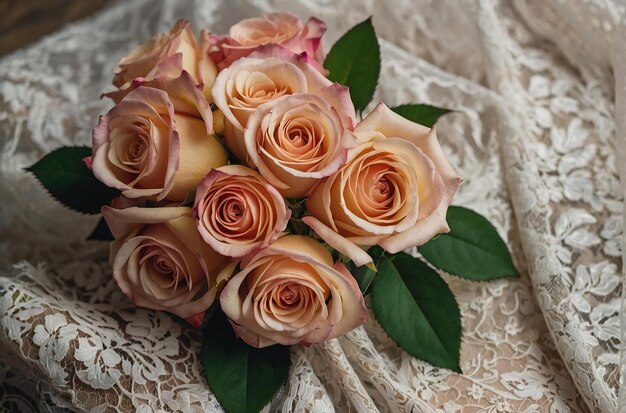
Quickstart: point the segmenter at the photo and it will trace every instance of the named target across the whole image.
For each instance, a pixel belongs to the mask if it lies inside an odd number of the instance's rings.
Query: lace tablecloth
[[[328,22],[327,47],[352,25],[372,14],[382,43],[383,65],[377,97],[392,105],[413,102],[431,103],[456,110],[438,124],[440,140],[465,181],[454,202],[484,213],[507,239],[522,278],[480,284],[447,277],[463,314],[462,376],[412,358],[393,344],[374,319],[342,338],[308,348],[293,348],[290,379],[266,410],[286,412],[506,412],[626,412],[626,391],[620,392],[621,372],[626,372],[622,343],[626,341],[626,309],[622,310],[622,237],[624,178],[626,174],[626,31],[626,2],[615,0],[358,0],[339,2],[330,0],[170,1],[137,0],[121,2],[94,16],[0,60],[0,345],[0,405],[10,411],[221,411],[203,377],[199,362],[199,333],[163,313],[134,308],[111,282],[106,243],[83,241],[97,219],[73,213],[56,204],[23,168],[60,145],[89,144],[91,128],[110,104],[97,98],[108,87],[115,62],[135,45],[168,28],[179,16],[189,18],[197,31],[204,26],[221,33],[239,19],[274,10],[290,10],[305,18],[313,14]]]

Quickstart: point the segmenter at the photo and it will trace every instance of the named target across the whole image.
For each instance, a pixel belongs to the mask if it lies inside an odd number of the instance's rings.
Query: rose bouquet
[[[380,72],[379,45],[370,19],[349,30],[325,56],[321,41],[326,25],[314,17],[305,23],[291,13],[275,13],[240,21],[225,36],[202,31],[198,39],[185,20],[131,52],[116,65],[113,84],[117,89],[106,94],[116,105],[100,119],[92,134],[92,148],[68,147],[54,151],[29,168],[57,200],[80,212],[104,216],[89,239],[110,240],[110,260],[113,276],[120,289],[138,306],[167,311],[204,330],[202,357],[208,383],[227,411],[257,411],[267,403],[289,375],[289,345],[312,345],[340,336],[365,323],[369,314],[363,296],[369,294],[376,319],[394,341],[412,355],[458,372],[461,332],[460,313],[453,294],[435,269],[476,281],[517,275],[505,244],[485,218],[465,208],[449,206],[461,180],[444,155],[433,124],[448,110],[426,105],[408,104],[391,108],[382,103],[370,107]],[[402,251],[415,248],[424,260]]]

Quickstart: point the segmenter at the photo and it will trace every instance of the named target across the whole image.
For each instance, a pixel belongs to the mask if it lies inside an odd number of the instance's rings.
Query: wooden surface
[[[43,36],[60,28],[65,24],[89,15],[100,9],[112,0],[0,0],[0,56],[33,42]]]

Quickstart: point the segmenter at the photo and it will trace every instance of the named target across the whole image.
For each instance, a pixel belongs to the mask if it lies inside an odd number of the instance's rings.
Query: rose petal
[[[367,322],[368,311],[363,296],[355,279],[341,262],[337,261],[334,266],[338,273],[342,275],[348,287],[349,294],[343,293],[344,307],[344,311],[340,322],[334,329],[332,334],[337,337],[343,335],[357,327]]]
[[[353,131],[356,125],[356,112],[349,92],[349,88],[336,83],[331,84],[333,85],[319,89],[317,93],[328,102],[331,106],[335,108],[342,119],[345,129]]]
[[[422,245],[436,235],[442,233],[450,232],[444,214],[448,206],[442,203],[439,209],[431,215],[421,220],[413,227],[403,232],[379,241],[379,245],[389,253],[394,254],[409,248]]]
[[[185,215],[191,216],[192,212],[190,208],[182,207],[171,207],[149,208],[131,207],[123,209],[118,209],[107,206],[102,206],[102,214],[111,232],[116,239],[124,236],[130,232],[136,226],[142,224],[152,224],[165,222]]]
[[[326,31],[327,28],[325,23],[321,20],[315,17],[311,17],[307,22],[301,36],[303,49],[317,61],[322,63],[324,58],[324,53],[321,41],[321,38]]]
[[[186,115],[200,118],[205,122],[207,136],[213,134],[213,115],[211,111],[209,103],[202,93],[201,89],[196,86],[194,80],[187,71],[182,71],[179,77],[175,78],[167,77],[158,77],[152,80],[139,79],[133,80],[132,88],[136,89],[142,86],[151,87],[165,91],[168,95],[169,99],[172,103],[175,113],[181,115]]]
[[[359,132],[376,131],[387,137],[397,137],[409,141],[421,149],[426,156],[432,160],[437,170],[440,174],[446,187],[446,192],[455,191],[458,186],[458,175],[449,163],[442,150],[437,138],[435,128],[430,129],[424,126],[410,121],[394,112],[381,102],[376,107],[355,129],[355,134],[359,135]]]
[[[306,216],[301,219],[305,224],[315,231],[320,237],[332,247],[344,255],[348,257],[358,266],[366,265],[374,260],[362,249],[344,237],[340,235],[324,224],[316,218],[312,216]]]

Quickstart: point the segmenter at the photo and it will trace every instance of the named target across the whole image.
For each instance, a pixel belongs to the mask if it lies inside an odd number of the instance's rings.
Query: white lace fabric
[[[291,10],[304,18],[315,15],[328,22],[327,47],[350,27],[371,14],[381,39],[382,71],[376,98],[392,106],[412,102],[430,103],[456,110],[436,125],[447,154],[465,180],[454,203],[474,209],[488,217],[507,241],[522,277],[478,284],[445,275],[460,305],[463,318],[462,376],[417,360],[397,347],[371,316],[367,324],[336,340],[309,348],[293,347],[291,377],[265,411],[303,412],[607,412],[626,411],[626,395],[620,394],[621,372],[626,373],[622,344],[626,337],[626,307],[622,311],[622,234],[626,169],[625,135],[626,57],[625,47],[626,3],[615,0],[414,0],[337,2],[328,0],[154,1],[144,0],[121,3],[0,60],[0,346],[0,406],[8,411],[138,411],[222,411],[203,378],[199,357],[200,332],[164,313],[134,308],[112,282],[105,243],[83,241],[98,219],[74,213],[55,203],[24,168],[60,145],[89,145],[91,129],[110,104],[97,98],[110,87],[112,68],[121,56],[156,33],[168,29],[178,17],[190,18],[196,31],[204,27],[221,33],[239,19],[274,10]]]

